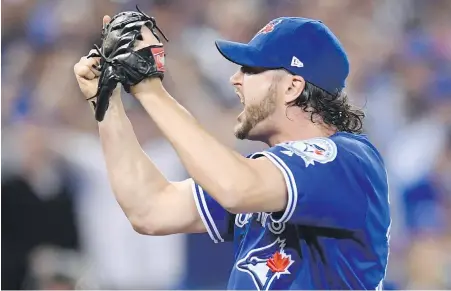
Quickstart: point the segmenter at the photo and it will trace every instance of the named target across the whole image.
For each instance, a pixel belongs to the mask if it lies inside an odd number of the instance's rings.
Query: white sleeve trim
[[[208,206],[205,199],[205,195],[202,188],[192,181],[192,190],[194,198],[195,203],[199,214],[206,229],[210,237],[214,243],[223,242],[225,241],[221,236],[213,219],[208,208]]]
[[[297,199],[298,195],[296,182],[292,173],[290,169],[283,160],[273,153],[265,151],[263,152],[259,152],[252,155],[251,158],[253,158],[256,156],[262,155],[268,158],[282,173],[286,182],[288,199],[287,206],[282,216],[276,221],[271,215],[271,219],[276,223],[285,223],[289,221],[293,214],[295,210],[297,203]]]

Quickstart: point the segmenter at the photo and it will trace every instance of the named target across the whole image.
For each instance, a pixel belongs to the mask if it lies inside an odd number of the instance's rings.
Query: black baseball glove
[[[165,70],[164,63],[165,54],[163,45],[153,45],[134,51],[135,41],[142,40],[141,29],[143,25],[147,26],[152,32],[157,39],[161,42],[157,32],[161,34],[167,42],[168,40],[158,27],[154,18],[149,16],[144,13],[136,6],[138,12],[132,11],[122,12],[114,16],[108,24],[103,28],[101,38],[101,47],[95,46],[97,53],[90,54],[88,57],[100,57],[100,64],[98,68],[101,73],[99,78],[98,89],[96,95],[87,100],[94,103],[95,113],[95,117],[98,122],[103,120],[113,91],[119,82],[122,84],[126,92],[130,93],[130,86],[136,85],[143,80],[150,77],[157,77],[163,79]]]

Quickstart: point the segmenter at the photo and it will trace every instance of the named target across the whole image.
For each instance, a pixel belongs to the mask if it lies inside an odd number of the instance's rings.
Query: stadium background
[[[385,288],[432,289],[451,288],[451,19],[451,1],[399,0],[221,0],[128,1],[88,0],[3,0],[2,5],[2,119],[2,289],[65,289],[142,289],[224,289],[232,262],[232,248],[230,244],[214,245],[206,235],[178,235],[167,237],[145,237],[134,232],[116,202],[108,184],[95,121],[75,82],[73,66],[99,39],[102,16],[133,8],[137,2],[144,11],[154,16],[171,42],[166,44],[168,72],[164,81],[170,92],[199,119],[202,124],[222,142],[245,154],[263,147],[260,143],[236,141],[231,130],[241,106],[227,80],[236,67],[223,59],[216,50],[213,41],[218,38],[246,41],[269,20],[278,16],[300,16],[322,19],[339,36],[350,56],[352,70],[347,90],[354,103],[366,110],[366,132],[384,155],[389,173],[393,219],[390,261]],[[170,179],[184,179],[186,174],[175,154],[136,101],[124,94],[124,101],[142,145]]]

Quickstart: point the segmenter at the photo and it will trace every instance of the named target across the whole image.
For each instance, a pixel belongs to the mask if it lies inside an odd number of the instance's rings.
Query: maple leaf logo
[[[286,271],[290,263],[290,259],[289,258],[284,256],[278,251],[273,255],[274,256],[267,261],[267,266],[269,267],[272,272],[277,273]]]
[[[321,155],[323,155],[323,151],[322,151],[315,149],[314,152],[315,154],[323,156]]]

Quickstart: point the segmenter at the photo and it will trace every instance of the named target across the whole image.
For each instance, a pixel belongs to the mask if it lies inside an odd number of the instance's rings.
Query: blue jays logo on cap
[[[290,274],[289,268],[295,261],[291,259],[291,255],[287,255],[284,250],[285,244],[285,240],[277,237],[276,241],[269,245],[252,250],[243,258],[236,263],[236,268],[240,271],[248,273],[252,278],[257,290],[268,290],[275,279],[279,279],[282,274]]]
[[[272,32],[277,24],[281,23],[282,21],[281,19],[278,19],[274,20],[265,25],[257,34],[264,34]]]

